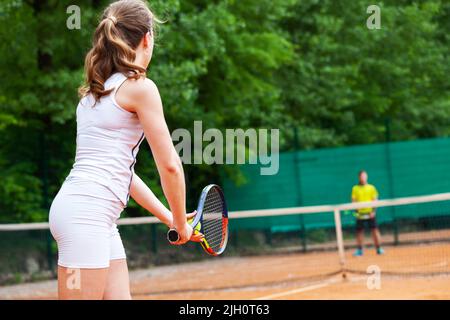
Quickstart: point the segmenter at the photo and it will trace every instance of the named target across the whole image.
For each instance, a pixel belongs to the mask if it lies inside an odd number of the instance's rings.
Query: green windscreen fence
[[[424,140],[379,144],[283,153],[280,156],[279,172],[275,175],[269,176],[260,175],[260,165],[243,165],[242,170],[247,182],[240,186],[235,186],[230,180],[223,183],[230,211],[256,209],[264,209],[346,203],[350,201],[352,186],[356,184],[358,172],[364,168],[369,174],[369,182],[375,185],[379,192],[380,198],[384,199],[450,192],[450,138]],[[274,231],[320,228],[334,226],[332,215],[324,213],[302,216],[290,216],[271,218],[258,218],[234,220],[230,226],[232,230],[243,229],[270,229]],[[418,218],[425,216],[436,216],[450,214],[450,208],[430,204],[427,210],[425,205],[421,205],[420,210],[415,210],[409,206],[405,209],[401,208],[393,208],[379,209],[378,219],[380,223],[386,223],[397,219]],[[343,213],[343,225],[353,225],[355,219],[351,213]]]

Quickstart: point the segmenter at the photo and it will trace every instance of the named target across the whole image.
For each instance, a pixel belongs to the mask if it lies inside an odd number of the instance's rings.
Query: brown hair
[[[97,102],[102,97],[110,94],[112,90],[105,90],[104,85],[105,81],[113,74],[117,72],[121,72],[129,78],[138,79],[146,74],[146,69],[133,63],[136,57],[135,51],[143,37],[149,32],[154,36],[154,24],[159,21],[155,17],[147,5],[142,0],[122,0],[113,3],[108,6],[103,13],[102,18],[94,34],[92,48],[88,53],[85,60],[85,84],[78,90],[81,97],[92,94]]]

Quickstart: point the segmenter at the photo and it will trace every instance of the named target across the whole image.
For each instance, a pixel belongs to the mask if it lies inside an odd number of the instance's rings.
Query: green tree
[[[297,60],[281,72],[280,82],[283,78],[284,96],[294,125],[301,127],[301,140],[305,147],[335,146],[383,141],[385,133],[385,118],[393,118],[393,138],[399,140],[448,135],[450,115],[449,66],[448,52],[449,48],[447,31],[449,13],[448,4],[442,1],[386,1],[381,4],[382,30],[368,30],[366,26],[367,12],[367,1],[321,1],[309,0],[298,2],[293,17],[284,22],[284,27],[290,33],[292,42],[296,47]]]
[[[292,127],[298,127],[302,147],[338,146],[361,143],[371,143],[385,140],[385,119],[392,119],[392,138],[398,140],[449,135],[450,128],[449,31],[450,4],[442,0],[406,1],[392,0],[381,2],[382,30],[366,29],[367,3],[361,0],[239,0],[154,0],[151,6],[164,23],[159,27],[155,53],[148,75],[160,88],[170,129],[183,128],[192,130],[194,120],[202,120],[204,128],[280,128],[282,148],[288,150],[294,148]],[[66,25],[68,1],[46,0],[3,0],[0,4],[0,186],[0,222],[46,221],[50,202],[72,166],[75,152],[77,89],[83,78],[83,59],[91,44],[91,38],[102,10],[110,1],[91,0],[76,1],[81,10],[81,30],[68,30]],[[208,165],[186,165],[190,206],[194,205],[201,186],[221,179],[221,175],[240,179],[238,168],[227,166],[222,170]],[[141,149],[136,170],[162,199],[159,178],[148,147],[145,143]],[[132,216],[145,214],[132,202],[125,213]]]

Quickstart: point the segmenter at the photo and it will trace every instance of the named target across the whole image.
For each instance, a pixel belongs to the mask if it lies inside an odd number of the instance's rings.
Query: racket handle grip
[[[178,232],[174,229],[170,229],[167,234],[167,239],[170,243],[177,242],[180,238]]]

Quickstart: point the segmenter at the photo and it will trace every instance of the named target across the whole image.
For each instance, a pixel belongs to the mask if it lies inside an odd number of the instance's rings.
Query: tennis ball
[[[194,229],[196,231],[200,232],[201,228],[201,223],[199,222]]]
[[[201,228],[201,223],[199,222],[194,228],[194,233],[195,231],[200,232]],[[193,218],[189,218],[191,219],[188,219],[188,223],[191,224],[192,224],[193,220]]]

